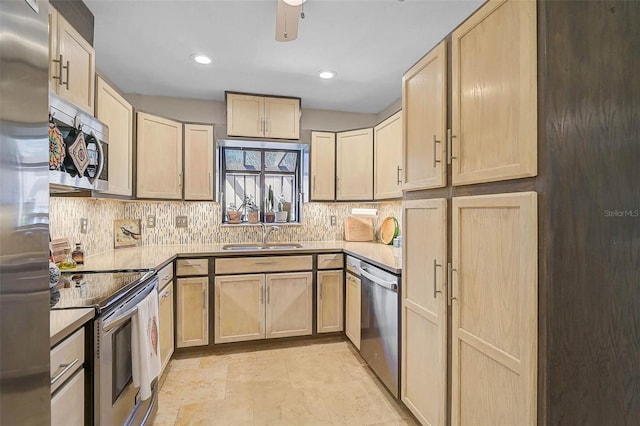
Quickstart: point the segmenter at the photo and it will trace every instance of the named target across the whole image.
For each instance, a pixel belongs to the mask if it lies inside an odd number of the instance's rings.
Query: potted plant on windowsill
[[[236,207],[236,203],[230,203],[227,208],[227,211],[228,223],[233,224],[237,224],[241,223],[242,213],[243,215],[242,209],[243,205],[239,206],[241,207]]]
[[[265,215],[264,213],[266,223],[273,223],[275,219],[274,206],[274,200],[273,191],[271,185],[269,185],[267,196],[265,200]]]
[[[286,222],[289,214],[290,208],[290,203],[286,202],[286,199],[282,193],[278,198],[278,210],[275,214],[275,222],[282,223]]]
[[[249,223],[259,223],[259,207],[255,203],[252,195],[246,197],[244,202],[246,210],[246,218]]]

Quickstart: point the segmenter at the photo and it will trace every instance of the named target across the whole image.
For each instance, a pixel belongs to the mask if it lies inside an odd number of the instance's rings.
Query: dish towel
[[[158,299],[157,291],[153,290],[143,301],[139,303],[137,312],[132,318],[132,377],[134,386],[140,388],[140,396],[142,400],[146,400],[152,395],[151,384],[155,378],[159,376],[161,368],[161,363],[159,349]]]

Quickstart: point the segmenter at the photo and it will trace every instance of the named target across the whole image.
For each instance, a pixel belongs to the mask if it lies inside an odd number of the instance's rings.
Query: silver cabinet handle
[[[433,296],[434,300],[437,297],[437,293],[442,293],[442,291],[436,289],[437,275],[437,267],[442,267],[442,265],[441,264],[437,264],[437,261],[434,257],[433,262]]]
[[[457,273],[457,269],[452,268],[452,264],[448,262],[448,273],[449,291],[448,306],[452,305],[453,300],[457,300],[457,298],[453,296],[453,281],[452,276],[453,272]]]
[[[453,149],[452,144],[452,139],[456,137],[455,135],[452,135],[452,131],[451,129],[447,129],[447,148],[448,146],[447,153],[447,164],[452,164],[452,159],[457,159],[457,157],[453,156],[452,149]]]
[[[171,296],[172,295],[172,291],[169,291],[165,292],[162,296],[162,298],[166,298]]]
[[[203,307],[202,305],[203,310],[206,310],[207,304],[206,292],[206,288],[203,288],[202,292],[203,296]]]
[[[264,304],[264,286],[261,286],[260,293],[260,301],[261,305]]]
[[[436,148],[437,144],[441,143],[442,142],[436,139],[436,135],[434,133],[433,138],[433,165],[434,169],[436,167],[436,163],[440,163],[442,161],[436,159],[437,150]]]
[[[316,177],[314,174],[313,179],[313,188],[314,194],[315,196],[316,184]]]
[[[323,286],[321,282],[319,285],[319,299],[322,299],[322,294],[323,292],[322,293]]]
[[[260,265],[269,265],[277,263],[274,261],[265,261],[263,262],[256,262],[253,264]]]
[[[78,357],[71,362],[66,364],[60,364],[59,366],[62,370],[54,376],[51,380],[50,384],[52,385],[56,382],[63,376],[79,362],[79,361]]]
[[[63,68],[63,56],[64,55],[60,54],[58,59],[54,59],[51,61],[58,64],[58,71],[59,71],[57,76],[53,75],[52,79],[57,80],[58,80],[58,84],[61,85],[63,84],[62,78]]]
[[[266,303],[269,304],[270,302],[270,292],[268,284],[266,287]]]
[[[397,166],[397,185],[398,185],[402,184],[402,180],[401,175],[402,168],[399,166]]]
[[[67,77],[65,82],[61,83],[62,84],[66,85],[66,89],[69,90],[69,84],[70,66],[68,59],[66,62],[66,66],[61,67],[64,69],[66,69],[67,73]],[[62,77],[62,72],[61,75]]]

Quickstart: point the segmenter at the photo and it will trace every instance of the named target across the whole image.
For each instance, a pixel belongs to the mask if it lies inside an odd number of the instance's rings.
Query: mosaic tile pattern
[[[74,198],[52,198],[50,209],[51,232],[53,238],[69,237],[72,242],[81,242],[87,253],[93,254],[113,248],[113,219],[142,219],[142,245],[148,245],[231,243],[260,241],[262,236],[261,226],[239,225],[221,225],[221,204],[214,202],[148,201],[137,201],[131,202]],[[350,213],[352,208],[378,208],[378,215],[375,221],[376,232],[385,216],[394,216],[401,221],[401,201],[396,201],[376,203],[305,203],[303,207],[303,223],[299,225],[284,225],[270,235],[271,241],[329,241],[342,240],[344,236],[344,220]],[[188,216],[188,228],[175,228],[175,216]],[[89,233],[79,234],[79,224],[82,217],[89,217]],[[150,215],[156,215],[156,227],[151,229],[146,226],[146,218]],[[337,225],[330,226],[330,216],[336,216]]]
[[[117,200],[94,199],[67,197],[50,197],[49,215],[50,225],[50,233],[52,238],[68,238],[71,245],[77,242],[81,243],[86,256],[112,249],[114,244],[113,220],[123,218],[124,210],[124,203]],[[80,234],[80,218],[88,218],[88,234]]]

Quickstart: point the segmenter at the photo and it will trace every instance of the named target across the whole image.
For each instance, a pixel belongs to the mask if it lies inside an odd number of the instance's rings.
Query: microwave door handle
[[[106,321],[104,322],[103,327],[104,332],[108,332],[113,329],[119,326],[125,322],[137,313],[139,307],[135,306],[123,314],[112,320]]]
[[[104,151],[102,146],[102,142],[100,139],[96,138],[97,146],[98,146],[99,156],[100,162],[99,160],[99,165],[95,178],[96,181],[99,180],[100,176],[102,173],[105,163],[106,160],[104,156]]]

